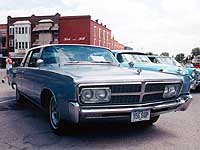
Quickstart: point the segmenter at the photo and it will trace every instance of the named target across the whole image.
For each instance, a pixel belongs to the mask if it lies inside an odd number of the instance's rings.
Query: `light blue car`
[[[23,102],[24,98],[26,98],[34,103],[47,112],[49,118],[49,122],[52,129],[56,134],[62,134],[63,129],[69,130],[71,125],[78,124],[89,121],[116,121],[116,120],[134,123],[141,121],[146,124],[150,125],[156,122],[161,114],[176,111],[185,111],[191,103],[192,97],[189,92],[190,85],[186,82],[187,80],[181,76],[150,71],[137,72],[137,69],[128,69],[120,67],[118,62],[111,53],[110,50],[105,48],[86,45],[76,45],[54,44],[52,45],[44,45],[39,47],[35,47],[29,50],[23,60],[20,66],[16,68],[15,76],[16,90],[16,98],[17,102]]]
[[[171,74],[179,75],[184,77],[186,84],[190,84],[190,88],[192,88],[196,82],[197,81],[194,81],[192,76],[188,71],[187,69],[175,66],[163,64],[158,64],[152,63],[150,59],[144,53],[136,52],[135,52],[131,50],[112,50],[113,55],[116,57],[119,62],[121,67],[132,68],[136,68],[139,70],[145,70],[161,72]]]
[[[188,70],[186,71],[190,74],[191,78],[192,76],[193,84],[191,84],[191,89],[199,91],[200,89],[200,69],[194,68],[193,64],[191,64],[189,63],[184,66],[182,65],[173,58],[172,57],[164,56],[157,56],[149,55],[148,58],[154,63],[159,64],[170,65],[171,67],[174,66],[172,67],[177,67],[181,69]]]

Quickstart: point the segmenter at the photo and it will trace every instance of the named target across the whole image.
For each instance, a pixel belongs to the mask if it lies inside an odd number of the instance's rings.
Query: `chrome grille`
[[[136,92],[140,92],[141,90],[141,84],[127,84],[123,85],[112,85],[108,86],[110,87],[112,93],[125,93]]]
[[[123,105],[130,104],[138,104],[139,102],[139,100],[140,96],[138,95],[123,95],[119,96],[111,96],[111,100],[109,104],[118,104],[122,105],[125,104]]]
[[[90,88],[105,87],[109,87],[111,90],[111,98],[110,102],[104,103],[95,104],[91,104],[91,105],[106,105],[104,104],[111,105],[125,105],[138,104],[142,104],[156,102],[163,102],[172,100],[170,99],[165,99],[162,97],[166,85],[177,83],[175,84],[182,84],[179,82],[159,82],[161,83],[155,82],[139,82],[141,83],[133,84],[113,84],[93,85],[83,85],[79,87],[79,92],[80,92],[82,88]],[[90,104],[84,104],[85,105],[90,105]]]

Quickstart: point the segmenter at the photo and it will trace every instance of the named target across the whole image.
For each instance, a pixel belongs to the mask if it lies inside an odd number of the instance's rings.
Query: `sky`
[[[53,15],[59,12],[61,16],[82,15],[91,15],[93,20],[99,19],[102,23],[107,25],[108,28],[112,30],[112,33],[116,40],[123,44],[133,47],[135,51],[150,52],[148,51],[158,54],[165,52],[169,52],[171,56],[180,53],[190,54],[192,49],[192,48],[199,47],[200,41],[200,1],[198,0],[5,0],[0,0],[0,23],[7,23],[7,16],[17,17],[24,16],[31,16],[32,14],[39,15]]]

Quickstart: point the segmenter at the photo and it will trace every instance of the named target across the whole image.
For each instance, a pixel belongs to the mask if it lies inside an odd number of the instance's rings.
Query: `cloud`
[[[5,22],[8,15],[15,16],[29,16],[33,14],[40,15],[51,15],[58,12],[65,16],[70,15],[91,15],[93,19],[99,19],[111,29],[116,39],[122,43],[126,43],[131,46],[140,50],[151,51],[155,53],[160,53],[163,51],[167,51],[173,54],[181,52],[190,53],[192,48],[199,46],[200,24],[200,15],[198,7],[200,3],[198,0],[161,0],[157,1],[153,0],[125,0],[121,1],[111,0],[62,0],[53,1],[47,0],[41,1],[29,0],[31,1],[19,0],[14,1],[12,0],[2,1],[0,8],[0,22]]]

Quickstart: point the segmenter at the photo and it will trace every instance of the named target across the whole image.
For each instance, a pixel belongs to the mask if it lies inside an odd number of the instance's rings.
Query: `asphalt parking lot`
[[[39,109],[34,105],[28,102],[21,104],[17,104],[15,100],[15,91],[13,90],[5,84],[0,83],[0,149],[5,150],[9,149],[14,150],[39,149],[43,150],[48,149],[79,149],[86,150],[90,149],[95,150],[101,149],[138,150],[175,150],[173,149],[182,150],[200,150],[200,108],[200,94],[196,93],[192,93],[193,97],[193,100],[188,110],[184,112],[171,113],[162,115],[159,121],[154,125],[147,128],[135,126],[131,126],[127,124],[101,124],[85,125],[75,129],[69,133],[66,133],[62,136],[55,135],[51,130],[49,126],[47,116]],[[1,72],[0,76],[2,78],[2,69]]]

